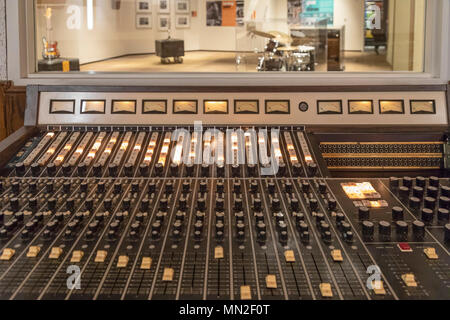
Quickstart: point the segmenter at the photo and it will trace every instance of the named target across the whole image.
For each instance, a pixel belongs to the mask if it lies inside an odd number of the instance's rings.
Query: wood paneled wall
[[[26,106],[26,87],[17,87],[10,81],[0,81],[0,141],[4,139],[20,128],[24,125],[24,114]]]

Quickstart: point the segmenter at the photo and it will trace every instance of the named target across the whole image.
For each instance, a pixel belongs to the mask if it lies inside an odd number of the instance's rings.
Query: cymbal
[[[279,51],[299,51],[299,48],[297,47],[291,46],[288,46],[284,47],[280,47],[276,49]]]
[[[285,33],[278,31],[269,31],[269,35],[270,34],[280,42],[286,44],[291,44],[293,40],[292,37]]]
[[[254,30],[250,31],[250,32],[258,36],[260,36],[266,38],[275,38],[275,36],[269,33],[268,33],[261,31],[255,30]]]

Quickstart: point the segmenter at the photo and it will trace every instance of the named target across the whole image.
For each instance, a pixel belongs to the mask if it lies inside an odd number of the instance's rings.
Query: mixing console
[[[62,299],[85,300],[97,299],[182,300],[347,300],[450,299],[450,182],[443,167],[446,140],[397,146],[392,143],[379,144],[324,141],[323,136],[311,134],[304,126],[261,127],[253,126],[178,127],[174,126],[68,126],[38,126],[8,157],[12,159],[1,169],[0,188],[0,299]],[[330,171],[346,165],[343,160],[346,156],[354,166],[396,170],[369,178],[332,177]],[[403,158],[418,161],[414,168],[419,173],[412,178],[401,173],[402,165],[411,170],[411,164],[400,161],[398,165],[382,164],[372,155],[382,154],[392,158],[402,152]],[[432,166],[437,176],[426,174]]]

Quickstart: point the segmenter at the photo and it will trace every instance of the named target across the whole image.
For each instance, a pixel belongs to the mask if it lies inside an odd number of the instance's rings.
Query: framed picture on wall
[[[176,18],[176,28],[189,28],[190,26],[190,19],[189,15],[177,15]]]
[[[136,0],[136,12],[139,13],[148,13],[152,11],[152,0]]]
[[[176,0],[175,4],[176,8],[176,13],[189,13],[190,9],[190,1],[188,0]]]
[[[151,29],[152,27],[152,15],[150,14],[137,14],[136,17],[136,28],[139,29]]]
[[[168,15],[159,15],[158,23],[158,27],[159,31],[168,31],[170,26],[170,16]]]
[[[170,5],[169,0],[158,0],[158,11],[161,13],[170,13]]]

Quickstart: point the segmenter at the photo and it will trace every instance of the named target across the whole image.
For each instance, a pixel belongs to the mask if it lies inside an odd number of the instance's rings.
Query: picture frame
[[[152,0],[136,0],[136,12],[139,13],[148,13],[152,12]]]
[[[161,31],[168,31],[170,27],[170,15],[159,15],[158,20],[158,30]]]
[[[168,0],[158,0],[158,12],[161,13],[170,13],[170,1]]]
[[[190,11],[190,1],[188,0],[176,0],[175,5],[176,13],[183,13],[188,14]]]
[[[152,29],[152,14],[137,14],[136,17],[136,28],[139,29]]]
[[[177,15],[176,18],[176,28],[189,28],[190,26],[190,16],[188,15]]]

